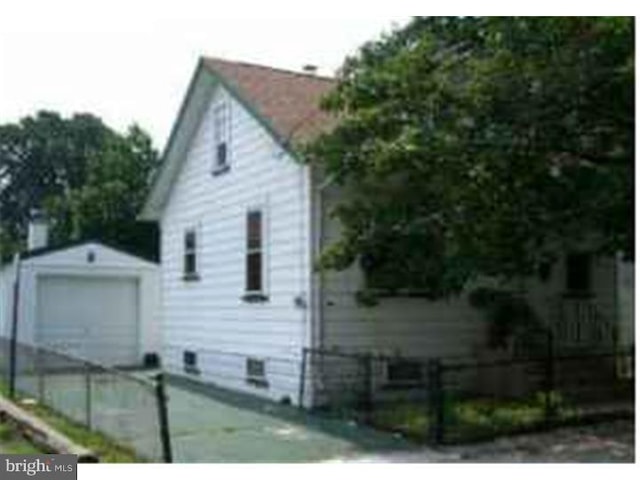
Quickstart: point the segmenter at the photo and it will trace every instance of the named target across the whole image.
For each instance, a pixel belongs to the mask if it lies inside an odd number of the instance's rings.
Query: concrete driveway
[[[397,436],[379,432],[344,421],[312,416],[293,407],[276,404],[245,395],[222,390],[182,379],[171,378],[167,387],[170,429],[175,462],[217,463],[221,462],[242,463],[252,462],[269,463],[319,462],[393,451],[412,452],[416,448]]]

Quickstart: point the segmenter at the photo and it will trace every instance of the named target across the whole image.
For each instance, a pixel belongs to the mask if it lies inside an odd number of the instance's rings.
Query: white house
[[[14,320],[14,300],[17,294],[17,340],[23,344],[38,345],[110,366],[125,366],[142,365],[147,354],[159,354],[160,338],[158,315],[160,288],[158,265],[97,242],[89,241],[53,248],[40,245],[22,254],[18,263],[12,262],[0,268],[0,335],[6,339],[11,336]],[[15,292],[16,278],[18,287]]]
[[[297,400],[302,348],[332,349],[424,357],[480,354],[485,344],[485,320],[464,298],[438,301],[404,297],[385,298],[374,308],[360,306],[353,296],[362,286],[362,274],[355,266],[345,271],[322,274],[314,273],[313,264],[322,248],[339,234],[339,225],[328,215],[340,194],[316,169],[300,162],[297,145],[332,127],[333,120],[319,108],[319,99],[334,87],[334,80],[322,76],[204,57],[197,67],[164,153],[164,162],[140,217],[159,222],[161,229],[163,363],[171,372],[272,398]],[[544,286],[534,291],[540,307],[548,311],[550,288]],[[564,271],[556,270],[548,286],[563,283]],[[380,373],[382,382],[393,380],[390,368]],[[597,267],[611,273],[611,264],[604,261]],[[313,391],[306,390],[306,402],[312,402]]]

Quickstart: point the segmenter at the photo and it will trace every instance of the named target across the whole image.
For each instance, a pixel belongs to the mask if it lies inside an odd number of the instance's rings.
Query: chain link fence
[[[68,419],[93,431],[100,432],[118,443],[132,448],[140,458],[149,461],[171,461],[171,454],[163,376],[159,374],[150,379],[147,372],[123,371],[105,367],[89,361],[35,346],[16,343],[13,347],[10,338],[0,338],[0,371],[8,387],[10,395],[32,398]]]
[[[425,359],[308,349],[304,351],[300,398],[311,396],[313,409],[331,415],[345,417],[418,440],[436,444],[465,442],[493,438],[500,435],[544,429],[562,425],[622,416],[631,417],[634,413],[634,350],[625,350],[557,355],[550,349],[547,355],[537,357],[500,359],[489,361],[461,357]]]

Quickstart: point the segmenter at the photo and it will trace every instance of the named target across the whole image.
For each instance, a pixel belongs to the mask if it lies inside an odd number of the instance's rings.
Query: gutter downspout
[[[324,216],[323,191],[330,182],[326,181],[316,186],[313,164],[307,170],[309,204],[308,208],[310,239],[308,245],[309,249],[308,262],[310,301],[310,314],[307,322],[308,328],[306,346],[310,349],[321,349],[324,344],[324,310],[323,306],[324,276],[323,272],[315,271],[315,263],[322,249],[324,238]],[[313,386],[315,385],[314,378],[317,373],[312,366],[308,371],[309,375],[304,377],[303,381],[312,387],[308,389],[309,407],[313,408],[315,404],[316,393]]]
[[[333,175],[329,175],[316,187],[317,193],[317,231],[315,232],[316,252],[316,256],[319,257],[323,249],[325,240],[325,204],[324,193],[326,189],[334,184],[335,178]],[[320,271],[317,275],[317,282],[318,297],[317,301],[318,329],[318,335],[316,347],[320,349],[324,348],[325,342],[324,302],[325,282],[324,283],[325,276],[324,272]]]
[[[333,182],[333,177],[326,178],[323,182],[316,186],[312,174],[311,179],[312,196],[315,200],[315,204],[312,207],[314,222],[314,231],[312,232],[313,246],[313,261],[320,257],[324,244],[324,217],[324,199],[323,194],[326,188],[330,186]],[[320,271],[312,274],[314,281],[314,307],[313,311],[315,315],[314,337],[311,344],[312,348],[323,349],[325,342],[324,307],[324,272]]]

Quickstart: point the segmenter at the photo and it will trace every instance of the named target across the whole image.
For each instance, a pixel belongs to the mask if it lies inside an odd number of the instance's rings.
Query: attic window
[[[229,154],[230,124],[229,105],[226,101],[219,104],[215,107],[213,112],[214,132],[214,146],[215,150],[212,170],[214,175],[217,175],[226,172],[229,168]]]

